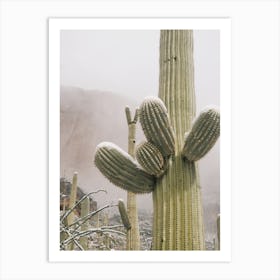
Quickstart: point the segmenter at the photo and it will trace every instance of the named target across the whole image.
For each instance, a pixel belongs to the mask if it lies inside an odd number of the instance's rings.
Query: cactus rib
[[[182,150],[182,155],[191,161],[196,161],[202,158],[214,145],[219,137],[220,133],[220,115],[218,110],[213,108],[203,110],[195,121],[191,129],[192,130],[185,135],[185,141],[184,146]]]
[[[96,149],[94,161],[96,166],[106,178],[110,180],[114,184],[126,190],[136,193],[145,193],[150,192],[153,190],[155,182],[154,177],[149,174],[143,170],[140,166],[129,154],[125,152],[113,143],[103,142],[98,145]]]

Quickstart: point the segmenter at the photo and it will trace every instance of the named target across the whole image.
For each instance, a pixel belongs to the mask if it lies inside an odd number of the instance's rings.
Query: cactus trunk
[[[131,226],[130,230],[127,233],[127,240],[126,249],[129,250],[140,250],[140,237],[138,220],[137,205],[136,194],[132,192],[128,191],[127,194],[127,208],[128,216]],[[136,109],[134,120],[131,119],[130,109],[126,106],[126,115],[128,126],[128,152],[134,159],[135,157],[135,144],[136,124],[138,116],[138,113]]]
[[[153,229],[153,239],[152,250],[205,250],[204,235],[203,216],[198,171],[196,163],[183,158],[181,154],[181,150],[184,144],[184,133],[190,130],[195,113],[194,69],[193,62],[193,32],[190,30],[162,30],[160,40],[160,67],[159,96],[166,106],[175,135],[175,154],[170,157],[169,162],[169,167],[165,175],[157,180],[157,184],[153,193],[154,216]]]

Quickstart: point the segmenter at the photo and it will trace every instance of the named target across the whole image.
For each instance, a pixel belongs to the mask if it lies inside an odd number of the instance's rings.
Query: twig
[[[76,220],[75,222],[68,226],[69,227],[73,226],[74,225],[78,224],[78,226],[73,230],[75,230],[81,226],[83,224],[89,219],[96,214],[101,211],[111,206],[109,204],[104,206],[103,207],[98,209],[99,210],[94,211],[83,217]],[[77,223],[82,222],[79,224]]]
[[[86,236],[92,233],[98,232],[99,233],[103,233],[108,232],[115,233],[126,236],[126,234],[120,231],[113,230],[109,229],[105,229],[97,228],[96,229],[92,229],[85,231],[79,232],[78,234],[74,235],[71,237],[67,239],[61,244],[66,245],[74,239],[78,237],[81,237]]]
[[[92,194],[95,194],[102,191],[106,193],[107,193],[107,191],[102,189],[94,192],[91,192],[83,196],[75,205],[65,212],[63,216],[61,218],[61,222],[63,222],[66,217],[76,208],[74,207],[77,207],[81,202]]]

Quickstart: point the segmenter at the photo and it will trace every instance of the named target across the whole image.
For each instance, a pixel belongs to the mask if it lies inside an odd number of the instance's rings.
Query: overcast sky
[[[80,87],[84,89],[94,89],[114,92],[123,95],[129,95],[141,99],[148,95],[158,95],[159,66],[158,62],[159,58],[159,31],[149,30],[137,31],[133,30],[115,31],[108,31],[66,30],[61,32],[61,84],[63,85]],[[199,110],[210,103],[219,106],[219,31],[204,31],[200,30],[194,32],[195,87],[196,85],[197,105]]]

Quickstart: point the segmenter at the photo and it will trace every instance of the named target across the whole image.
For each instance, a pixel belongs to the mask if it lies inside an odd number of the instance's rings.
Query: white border
[[[79,19],[49,19],[49,197],[53,198],[49,201],[49,261],[54,262],[133,262],[137,261],[146,262],[192,262],[231,262],[231,146],[231,88],[230,77],[231,39],[230,35],[231,23],[230,19],[226,18],[204,19],[191,19],[179,18],[173,19],[153,18],[111,18]],[[221,229],[222,235],[220,251],[112,251],[60,251],[58,246],[59,242],[59,222],[57,211],[59,203],[59,171],[60,155],[59,126],[60,82],[60,30],[118,30],[123,29],[127,30],[164,29],[187,29],[220,30],[220,62],[221,130],[221,174],[220,180],[221,184],[220,195]]]

